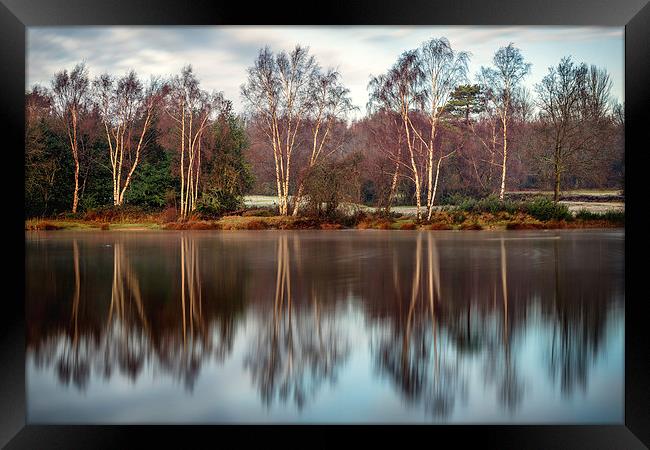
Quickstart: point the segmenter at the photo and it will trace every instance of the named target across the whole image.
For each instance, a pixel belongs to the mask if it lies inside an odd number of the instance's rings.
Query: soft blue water
[[[623,423],[624,384],[624,235],[622,231],[468,232],[353,231],[167,232],[33,232],[26,235],[27,401],[28,423]]]

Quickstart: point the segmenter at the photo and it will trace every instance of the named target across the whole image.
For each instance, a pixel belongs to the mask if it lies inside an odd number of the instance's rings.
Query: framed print
[[[301,6],[159,2],[1,1],[4,214],[15,250],[8,251],[2,352],[2,444],[9,448],[129,447],[135,437],[168,444],[231,434],[243,442],[284,432],[337,445],[339,431],[363,433],[384,440],[412,434],[493,448],[648,448],[648,331],[644,323],[642,226],[650,48],[650,7],[643,0],[577,2],[442,2],[318,4],[316,16]]]

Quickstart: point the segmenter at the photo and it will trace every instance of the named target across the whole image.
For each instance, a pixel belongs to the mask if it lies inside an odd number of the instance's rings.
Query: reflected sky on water
[[[148,232],[30,232],[26,234],[27,420],[31,423],[623,423],[624,369],[624,234],[622,230],[595,230],[479,232],[347,230],[340,231]]]

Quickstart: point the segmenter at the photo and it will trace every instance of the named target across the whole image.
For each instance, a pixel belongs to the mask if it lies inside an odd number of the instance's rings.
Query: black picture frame
[[[81,426],[37,426],[25,424],[25,332],[24,299],[24,225],[22,212],[24,207],[23,159],[24,155],[24,112],[26,27],[68,25],[189,25],[252,24],[503,25],[584,25],[625,26],[625,110],[626,122],[625,183],[626,205],[625,217],[626,287],[625,321],[625,425],[615,426],[436,426],[434,431],[428,427],[363,427],[366,436],[385,442],[389,439],[412,440],[415,433],[432,444],[444,439],[457,444],[470,440],[484,448],[535,448],[636,449],[650,446],[649,332],[646,323],[643,256],[646,247],[641,220],[644,204],[644,173],[650,153],[647,136],[650,123],[650,6],[646,0],[575,0],[570,3],[559,0],[491,0],[421,1],[380,3],[367,1],[297,4],[266,2],[260,5],[228,2],[152,0],[0,0],[0,74],[1,134],[0,159],[5,231],[17,236],[7,236],[3,251],[7,263],[0,315],[3,325],[0,330],[0,444],[9,449],[28,448],[132,448],[134,437],[145,438],[146,444],[179,442],[188,447],[188,438],[222,438],[225,431],[238,431],[240,445],[256,440],[268,441],[269,436],[282,431],[299,432],[314,439],[303,445],[340,445],[337,435],[319,427],[262,427],[265,436],[241,427]],[[337,431],[350,427],[331,427]]]

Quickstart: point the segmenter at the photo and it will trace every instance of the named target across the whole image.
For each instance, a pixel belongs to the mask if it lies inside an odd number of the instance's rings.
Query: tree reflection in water
[[[74,285],[70,326],[71,330],[64,338],[62,343],[57,347],[58,356],[50,359],[51,362],[56,361],[57,372],[61,381],[67,385],[71,382],[83,388],[87,386],[90,375],[90,366],[93,353],[92,343],[80,336],[79,331],[79,315],[81,282],[81,278],[79,258],[79,246],[76,238],[72,243],[73,251]]]
[[[244,361],[244,368],[250,371],[252,382],[259,390],[263,403],[270,407],[276,399],[282,403],[293,402],[300,411],[309,400],[315,397],[320,387],[326,382],[335,383],[339,369],[349,357],[350,347],[343,329],[336,326],[336,312],[323,312],[316,290],[312,287],[310,295],[311,305],[298,302],[294,306],[291,277],[292,267],[287,234],[282,234],[277,240],[277,260],[275,294],[273,304],[272,318],[269,324],[266,314],[261,317],[260,331]],[[295,249],[294,254],[300,254],[300,241],[298,236],[292,236]]]
[[[489,330],[484,330],[485,354],[485,370],[486,382],[496,384],[498,399],[503,406],[511,412],[515,411],[522,401],[524,392],[524,384],[518,372],[516,362],[512,359],[517,356],[512,354],[513,337],[511,333],[509,321],[508,274],[507,252],[505,242],[501,237],[499,261],[502,308],[501,331],[501,339],[494,335],[490,336]],[[498,326],[491,326],[491,330],[498,330]]]
[[[577,386],[586,389],[589,372],[601,350],[607,319],[618,305],[613,283],[605,278],[594,279],[593,272],[582,268],[586,256],[574,257],[567,246],[561,248],[559,237],[549,237],[544,251],[551,250],[550,258],[542,258],[538,272],[526,265],[530,253],[525,240],[498,238],[495,243],[476,250],[476,256],[470,251],[460,256],[451,252],[458,251],[450,245],[441,259],[434,233],[418,233],[410,250],[414,262],[404,265],[403,242],[394,247],[390,268],[377,268],[378,273],[392,272],[392,294],[368,292],[365,296],[380,295],[393,299],[384,307],[389,309],[375,318],[372,347],[378,372],[389,379],[407,404],[414,406],[420,404],[435,417],[450,417],[457,400],[467,399],[470,377],[479,378],[486,391],[493,391],[497,402],[507,411],[514,412],[521,406],[537,378],[528,380],[521,362],[532,329],[539,328],[543,336],[550,379],[569,397]],[[481,272],[472,268],[474,257],[491,259],[494,263],[481,262]],[[597,255],[589,254],[590,264],[603,264]],[[575,275],[569,280],[562,279],[564,271]],[[558,264],[567,264],[565,270],[558,269]],[[514,255],[508,250],[514,244]],[[556,265],[548,271],[548,263]],[[514,282],[510,279],[514,270]]]
[[[426,410],[435,416],[447,416],[452,412],[457,394],[465,395],[467,391],[466,380],[462,375],[459,364],[460,360],[454,357],[452,349],[443,344],[436,311],[441,300],[440,263],[435,240],[432,234],[427,234],[427,247],[426,262],[423,262],[422,249],[422,234],[418,233],[416,241],[409,300],[407,306],[403,302],[396,265],[393,265],[394,294],[397,300],[398,314],[387,324],[388,332],[382,327],[373,343],[377,366],[380,373],[387,376],[399,390],[406,402],[411,404],[422,402]]]
[[[518,412],[541,384],[568,397],[587,390],[598,358],[607,359],[608,329],[622,329],[623,272],[616,269],[619,241],[603,239],[594,246],[555,236],[524,238],[479,234],[456,241],[453,234],[432,232],[364,233],[287,233],[281,231],[257,234],[204,234],[182,233],[146,238],[110,233],[94,239],[75,237],[33,244],[26,262],[30,282],[26,285],[28,354],[38,369],[51,368],[59,382],[85,391],[94,379],[108,379],[117,374],[134,381],[143,375],[166,375],[193,392],[202,367],[209,363],[226,364],[236,347],[235,369],[250,380],[250,394],[268,407],[274,404],[301,409],[314,405],[327,384],[335,386],[355,348],[354,358],[369,356],[375,370],[365,382],[380,390],[384,378],[409,408],[422,409],[435,419],[448,420],[476,397],[504,411]],[[538,371],[530,370],[531,350]],[[235,347],[235,335],[243,341]]]
[[[96,326],[98,309],[95,304],[85,308],[85,303],[94,300],[88,295],[82,295],[80,290],[91,290],[96,288],[84,280],[80,268],[80,253],[77,238],[72,241],[74,284],[69,328],[61,330],[54,321],[55,330],[44,336],[31,349],[37,367],[55,366],[60,381],[66,385],[71,383],[81,390],[86,389],[93,370],[106,380],[110,379],[115,369],[134,381],[144,372],[146,364],[152,373],[165,373],[183,382],[188,389],[192,390],[202,364],[211,358],[222,362],[232,350],[234,328],[232,312],[223,319],[213,310],[208,324],[204,318],[198,247],[192,239],[183,235],[180,239],[180,291],[177,296],[170,293],[171,306],[176,303],[177,312],[157,309],[155,304],[146,309],[146,301],[142,294],[136,270],[132,267],[129,254],[120,238],[116,238],[112,245],[113,266],[109,305],[102,325]],[[88,315],[80,319],[80,309],[89,309]]]
[[[556,239],[553,246],[555,279],[553,300],[552,329],[549,348],[547,355],[548,371],[552,380],[560,385],[561,391],[565,396],[570,397],[577,388],[586,393],[589,371],[601,353],[600,348],[604,339],[604,330],[608,316],[612,314],[613,307],[602,292],[598,292],[599,295],[587,296],[580,292],[572,292],[566,285],[580,280],[564,280],[563,270],[560,266],[562,257],[559,243]],[[601,266],[601,259],[597,258],[598,265]],[[593,291],[598,291],[597,285]]]

